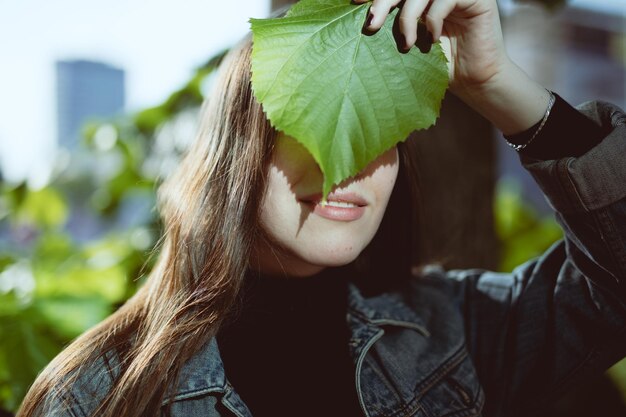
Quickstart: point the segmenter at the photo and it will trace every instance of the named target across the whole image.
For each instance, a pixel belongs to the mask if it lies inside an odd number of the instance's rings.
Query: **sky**
[[[89,59],[109,63],[126,71],[126,110],[131,111],[158,104],[190,78],[194,68],[202,64],[215,53],[235,42],[249,29],[249,17],[266,17],[269,11],[269,0],[185,0],[177,2],[162,0],[109,0],[105,1],[73,0],[0,0],[0,167],[6,180],[13,182],[28,178],[34,187],[45,184],[49,174],[52,154],[56,149],[55,82],[54,62],[59,59]]]
[[[124,69],[126,73],[126,110],[131,111],[158,104],[188,80],[194,69],[215,53],[233,43],[249,29],[249,17],[265,17],[269,11],[269,0],[185,0],[177,2],[162,0],[110,0],[97,2],[86,0],[0,0],[0,169],[6,180],[16,183],[28,177],[30,185],[36,188],[47,183],[56,146],[54,62],[59,59],[90,59],[105,62]],[[569,0],[570,4],[624,14],[624,0]],[[501,5],[510,4],[512,0],[500,0]]]

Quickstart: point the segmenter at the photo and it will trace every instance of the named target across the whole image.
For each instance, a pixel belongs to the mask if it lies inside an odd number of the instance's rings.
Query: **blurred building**
[[[104,233],[110,226],[107,222],[97,216],[89,206],[89,198],[93,192],[91,175],[98,164],[89,152],[83,152],[80,145],[84,126],[91,121],[108,121],[124,113],[125,103],[125,74],[123,70],[104,63],[84,60],[65,60],[56,62],[57,132],[58,146],[69,153],[70,161],[64,175],[67,181],[72,181],[71,186],[66,187],[66,197],[70,206],[70,214],[65,229],[78,241],[90,240]]]
[[[56,81],[58,145],[71,151],[76,150],[81,136],[81,129],[87,121],[94,119],[104,119],[122,113],[125,105],[125,74],[123,70],[103,63],[84,60],[65,60],[56,62]]]
[[[571,1],[572,5],[552,11],[540,6],[522,5],[513,7],[503,13],[503,28],[507,49],[512,59],[532,77],[546,87],[556,92],[574,106],[590,100],[605,100],[626,108],[626,2],[619,6],[616,2],[596,1]],[[515,151],[508,147],[503,140],[498,140],[499,176],[514,179],[520,183],[525,198],[541,211],[546,213],[550,210],[540,190],[530,176],[520,165]]]

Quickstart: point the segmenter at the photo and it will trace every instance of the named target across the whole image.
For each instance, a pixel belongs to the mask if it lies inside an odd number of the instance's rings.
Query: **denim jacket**
[[[542,188],[566,236],[540,257],[517,267],[512,273],[496,273],[477,269],[445,271],[435,266],[427,268],[398,291],[366,298],[355,285],[350,287],[347,319],[351,332],[350,347],[356,370],[356,388],[364,416],[422,417],[507,416],[524,415],[591,375],[599,373],[626,355],[626,114],[610,104],[593,102],[579,108],[609,132],[602,142],[581,157],[542,161],[522,156],[522,162]],[[225,374],[217,342],[213,339],[185,364],[177,386],[171,388],[165,401],[173,401],[170,414],[175,417],[252,416]],[[67,401],[65,406],[51,405],[43,415],[84,417],[94,410],[110,386],[114,358],[105,354],[102,359],[83,374],[80,387],[65,395]]]

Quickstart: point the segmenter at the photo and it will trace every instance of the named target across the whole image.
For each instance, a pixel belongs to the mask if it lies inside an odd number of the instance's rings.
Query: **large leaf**
[[[406,138],[411,131],[431,126],[439,115],[440,105],[448,83],[446,59],[439,44],[434,45],[429,53],[423,54],[415,47],[407,54],[399,53],[392,31],[393,22],[398,10],[393,11],[380,31],[370,36],[362,34],[362,29],[370,4],[354,5],[348,0],[302,0],[294,6],[286,17],[277,19],[251,19],[253,35],[252,80],[254,92],[273,126],[302,143],[313,156],[324,175],[324,196],[330,191],[333,185],[358,173],[379,155]]]

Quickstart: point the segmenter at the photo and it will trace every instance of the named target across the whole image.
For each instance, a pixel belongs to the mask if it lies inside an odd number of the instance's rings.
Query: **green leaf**
[[[324,175],[323,191],[325,196],[334,185],[358,173],[378,156],[408,136],[411,131],[431,126],[439,115],[440,105],[448,83],[448,74],[445,56],[439,44],[434,45],[429,53],[424,54],[414,47],[407,55],[399,52],[391,30],[398,9],[391,13],[382,29],[372,36],[363,35],[362,29],[370,4],[354,5],[348,0],[302,0],[294,6],[286,17],[278,19],[250,19],[253,35],[252,70],[253,91],[274,127],[302,143],[315,159]]]
[[[540,216],[531,206],[524,202],[520,185],[517,181],[501,180],[498,184],[494,205],[495,227],[496,233],[501,243],[501,256],[499,270],[509,272],[522,263],[543,253],[555,242],[563,237],[563,232],[552,216]]]

